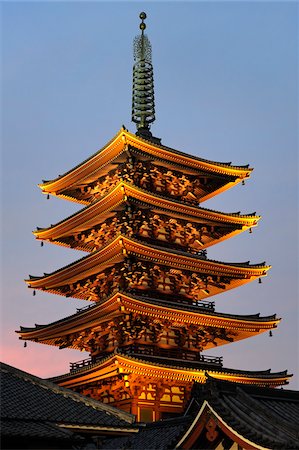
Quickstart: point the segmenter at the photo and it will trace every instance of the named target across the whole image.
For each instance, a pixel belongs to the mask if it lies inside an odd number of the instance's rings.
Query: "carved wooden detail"
[[[158,194],[194,205],[198,205],[201,199],[207,192],[211,192],[221,186],[227,183],[227,179],[218,178],[214,176],[202,175],[190,175],[176,170],[172,170],[148,161],[142,161],[132,157],[128,157],[126,162],[119,164],[117,168],[110,171],[105,175],[90,184],[83,185],[73,190],[68,191],[63,193],[81,200],[93,201],[107,194],[121,180],[131,183],[141,188]]]
[[[208,290],[214,287],[224,290],[230,282],[230,278],[218,275],[209,275],[185,270],[175,269],[145,261],[136,261],[132,258],[127,258],[121,263],[115,264],[112,268],[108,268],[102,272],[74,283],[59,287],[55,290],[68,297],[77,297],[92,301],[96,301],[104,300],[113,293],[120,291],[124,291],[143,294],[146,291],[157,297],[163,297],[175,294],[175,296],[189,299],[190,303],[206,298],[210,291]]]
[[[140,209],[132,205],[126,205],[125,210],[117,213],[115,217],[107,219],[105,222],[76,234],[61,239],[61,241],[66,243],[74,248],[78,247],[90,251],[94,251],[98,250],[114,238],[121,233],[129,237],[134,237],[152,243],[158,242],[163,246],[169,246],[191,252],[196,254],[201,251],[204,245],[220,238],[226,234],[232,232],[234,228],[232,226],[214,225],[209,225],[203,222],[199,223],[192,222],[182,219],[171,218],[165,214],[159,214],[146,210]]]
[[[124,314],[93,328],[89,328],[82,331],[70,334],[55,343],[62,347],[73,346],[81,350],[84,350],[90,353],[91,357],[103,356],[114,351],[115,348],[123,349],[124,353],[133,353],[147,356],[184,357],[185,359],[196,360],[198,352],[203,350],[207,345],[212,344],[214,347],[218,345],[217,340],[220,341],[232,342],[236,333],[226,329],[209,326],[186,325],[174,323],[163,320],[153,320],[148,316],[135,313]],[[187,356],[186,351],[192,352]],[[169,353],[170,348],[175,349]]]
[[[175,411],[182,411],[188,401],[190,394],[190,386],[185,383],[156,378],[141,376],[132,374],[121,374],[104,380],[100,380],[78,388],[75,390],[82,394],[93,398],[102,402],[120,406],[128,400],[132,403],[134,402],[136,407],[145,404],[149,405],[159,413],[159,408],[175,406]],[[158,413],[158,418],[161,416]]]

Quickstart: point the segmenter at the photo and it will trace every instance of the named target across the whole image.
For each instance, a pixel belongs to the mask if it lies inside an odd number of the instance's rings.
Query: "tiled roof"
[[[193,397],[197,403],[197,411],[205,399],[210,406],[227,425],[244,438],[259,445],[267,448],[284,449],[299,449],[299,392],[295,391],[269,388],[261,388],[257,387],[240,385],[223,381],[209,379],[206,385],[195,384],[193,390]]]
[[[96,425],[114,428],[129,427],[134,420],[132,415],[60,387],[53,383],[39,378],[14,368],[5,364],[1,363],[1,418],[6,422],[7,431],[14,427],[11,426],[13,420],[22,429],[21,423],[31,423],[33,433],[52,431],[47,424],[61,424]]]
[[[224,217],[228,222],[232,217],[236,217],[242,219],[254,218],[258,221],[261,217],[254,212],[245,214],[241,214],[241,211],[227,213],[194,205],[190,206],[183,201],[178,199],[173,199],[166,197],[167,202],[172,204],[175,206],[179,204],[185,207],[188,206],[199,213],[205,214],[206,213],[218,214]],[[39,232],[51,229],[56,227],[64,223],[69,220],[78,216],[85,211],[90,210],[95,207],[102,202],[111,195],[110,191],[102,197],[95,200],[90,204],[77,211],[66,218],[47,227],[37,227],[34,232]],[[122,180],[113,190],[117,189],[119,187],[127,184],[132,187],[139,192],[148,194],[149,192],[136,185],[132,184],[127,181],[125,182]],[[131,200],[138,204],[148,207],[152,203],[136,199],[131,195],[129,195],[127,201]],[[150,192],[150,195],[155,198],[162,200],[166,200],[164,196],[156,192]],[[166,211],[164,212],[169,212],[169,207],[160,207],[160,209]],[[107,210],[108,212],[111,208],[115,214],[116,213],[115,206],[113,206],[109,208]],[[188,210],[186,214],[188,216]]]
[[[159,422],[149,423],[145,426],[140,428],[139,433],[133,436],[110,439],[104,442],[103,448],[107,449],[116,449],[120,450],[127,449],[153,449],[157,450],[170,449],[175,447],[175,445],[183,434],[191,424],[192,420],[192,416],[186,416],[171,419],[167,419]]]
[[[201,371],[206,370],[210,372],[225,374],[236,375],[236,376],[243,375],[248,378],[260,378],[262,384],[262,382],[280,377],[287,379],[293,375],[288,374],[286,370],[278,372],[271,372],[271,369],[254,371],[226,368],[216,362],[202,361],[191,361],[183,359],[168,358],[142,354],[128,353],[119,348],[108,355],[97,361],[86,366],[81,367],[70,372],[54,377],[50,378],[51,381],[58,383],[70,377],[77,376],[85,372],[90,372],[100,366],[111,358],[115,357],[116,354],[124,357],[128,360],[149,364],[163,368],[185,370]]]
[[[155,298],[152,296],[144,296],[127,293],[124,290],[119,292],[129,296],[130,298],[138,300],[150,305],[156,305],[168,308],[172,308],[183,311],[187,311],[200,314],[205,314],[208,316],[214,316],[223,318],[227,318],[245,321],[263,322],[276,320],[276,314],[265,316],[260,316],[260,313],[248,315],[241,315],[225,313],[215,312],[212,302],[210,308],[205,307],[203,302],[202,308],[200,305],[191,305],[183,303],[173,302],[166,300]],[[85,315],[89,316],[91,312],[97,309],[101,309],[101,305],[106,302],[116,294],[112,293],[108,298],[88,306],[81,309],[77,309],[77,312],[73,314],[48,324],[37,324],[33,327],[28,327],[20,326],[20,331],[16,332],[27,332],[58,325],[63,323],[72,322],[76,319]]]
[[[1,435],[6,436],[11,438],[16,437],[22,437],[27,438],[31,437],[43,439],[51,439],[68,440],[73,438],[74,436],[72,432],[63,429],[54,424],[47,422],[39,422],[19,420],[9,420],[5,419],[1,421]]]
[[[141,362],[147,362],[163,367],[171,367],[177,369],[184,369],[203,370],[204,367],[208,370],[213,370],[214,363],[209,364],[208,362],[192,361],[180,359],[160,357],[156,356],[147,355],[143,355],[127,354],[120,349],[117,349],[117,353],[133,360]],[[245,375],[248,377],[259,377],[267,379],[275,378],[279,376],[287,376],[287,370],[282,371],[278,372],[271,372],[271,369],[255,371],[244,370],[238,369],[234,369],[222,367],[216,367],[215,370],[224,373],[240,375]]]
[[[240,437],[263,448],[274,449],[299,449],[299,392],[276,389],[255,387],[220,381],[215,381],[210,378],[206,385],[195,384],[191,402],[186,411],[186,415],[172,419],[141,425],[139,433],[133,436],[109,439],[102,444],[104,449],[157,449],[161,450],[174,449],[181,442],[178,448],[182,448],[183,443],[181,440],[183,436],[193,432],[191,425],[199,413],[204,402],[211,406],[209,417],[213,416],[213,410],[217,413],[219,420],[224,422],[230,429]],[[197,429],[201,422],[201,416],[199,416],[197,425],[193,430]],[[202,449],[206,448],[197,443],[196,449]],[[211,443],[210,448],[214,448]]]
[[[152,142],[128,132],[123,126],[120,131],[105,145],[99,150],[83,161],[68,171],[54,179],[50,180],[42,180],[41,186],[45,185],[60,179],[71,173],[82,166],[86,163],[92,160],[105,150],[113,141],[117,139],[121,136],[122,132],[126,133],[128,137],[132,137],[146,144],[150,144],[158,149],[162,149],[168,152],[179,155],[186,158],[195,160],[196,161],[210,164],[221,167],[225,167],[233,169],[242,170],[248,170],[249,173],[253,170],[249,166],[249,164],[245,165],[234,165],[230,162],[218,162],[202,158],[192,155],[186,153],[161,144],[155,143]],[[129,147],[134,148],[139,151],[141,150],[135,145]]]

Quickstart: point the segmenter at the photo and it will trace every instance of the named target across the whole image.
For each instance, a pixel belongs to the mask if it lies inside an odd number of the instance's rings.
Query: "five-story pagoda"
[[[227,214],[201,207],[202,202],[248,178],[252,170],[249,166],[238,166],[201,159],[162,145],[160,139],[152,136],[150,126],[155,119],[153,71],[151,60],[151,45],[145,33],[145,13],[141,13],[141,34],[134,39],[134,53],[132,119],[137,125],[137,133],[133,134],[123,127],[109,143],[88,159],[63,175],[40,185],[42,192],[86,205],[79,212],[50,227],[33,231],[37,239],[87,252],[86,256],[65,267],[44,276],[31,276],[27,281],[28,287],[64,296],[88,300],[93,303],[71,316],[47,325],[37,325],[33,328],[20,327],[20,338],[64,348],[71,348],[89,352],[90,358],[71,364],[70,372],[52,379],[59,384],[137,415],[138,420],[151,421],[182,412],[194,381],[204,383],[208,376],[230,381],[273,387],[287,383],[289,376],[285,371],[272,374],[270,370],[254,372],[224,368],[221,357],[209,357],[202,353],[206,349],[253,336],[276,327],[279,321],[275,316],[262,317],[258,314],[245,316],[217,313],[211,297],[265,276],[270,267],[264,264],[227,263],[207,259],[206,248],[256,226],[260,217],[253,214]]]

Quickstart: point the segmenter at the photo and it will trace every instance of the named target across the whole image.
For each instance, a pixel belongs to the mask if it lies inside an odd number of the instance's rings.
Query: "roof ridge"
[[[46,185],[55,182],[53,181],[57,181],[70,173],[74,170],[78,168],[85,163],[100,153],[116,139],[117,139],[119,135],[125,131],[125,129],[123,125],[120,130],[102,147],[94,153],[89,157],[84,160],[80,163],[75,166],[71,169],[53,179],[49,180],[43,180],[41,181],[43,182],[38,185],[41,186]]]

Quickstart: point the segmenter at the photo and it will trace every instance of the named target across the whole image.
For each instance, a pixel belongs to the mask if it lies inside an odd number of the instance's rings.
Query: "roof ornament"
[[[144,33],[146,26],[144,22],[146,18],[146,12],[141,12],[139,16],[141,20],[140,27],[141,31],[141,35],[136,36],[133,43],[134,49],[134,59],[135,63],[133,67],[133,84],[132,107],[132,121],[136,123],[137,129],[137,135],[146,139],[152,139],[152,134],[150,131],[150,125],[155,119],[154,87],[152,59],[151,56],[152,55],[151,44],[148,38]]]

